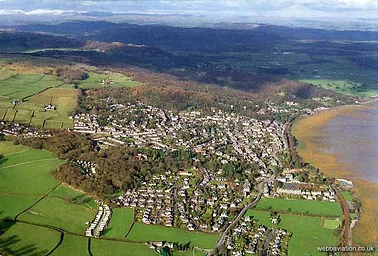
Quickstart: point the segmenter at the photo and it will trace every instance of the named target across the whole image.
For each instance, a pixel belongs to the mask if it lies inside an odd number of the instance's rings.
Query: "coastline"
[[[360,221],[353,229],[353,245],[363,246],[374,245],[377,249],[378,243],[378,224],[376,220],[378,219],[378,184],[365,179],[355,172],[351,166],[341,162],[337,155],[324,152],[325,145],[322,141],[322,137],[325,136],[321,130],[327,123],[342,113],[349,111],[378,100],[377,98],[361,103],[358,105],[351,105],[343,106],[319,112],[311,116],[298,118],[294,122],[290,131],[293,136],[298,140],[299,144],[296,150],[303,160],[319,168],[321,172],[328,176],[339,178],[345,178],[354,182],[354,187],[353,191],[358,197],[362,204],[362,209]]]

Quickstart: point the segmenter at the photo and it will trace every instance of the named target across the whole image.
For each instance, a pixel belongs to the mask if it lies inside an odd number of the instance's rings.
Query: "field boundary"
[[[93,256],[91,249],[91,239],[89,236],[87,244],[87,250],[89,255],[92,256]]]
[[[7,81],[8,80],[16,77],[19,76],[19,73],[16,74],[11,76],[7,78],[0,80],[3,81]]]
[[[42,89],[42,90],[30,95],[28,95],[21,99],[24,100],[25,100],[31,97],[38,95],[40,93],[42,93],[50,89],[56,88],[62,85],[64,85],[64,83],[61,83],[56,86],[52,86]]]
[[[0,170],[3,169],[5,169],[13,167],[22,165],[27,164],[38,162],[40,162],[52,160],[60,160],[57,158],[45,158],[47,159],[42,159],[30,161],[25,162],[11,165],[3,167],[0,168]]]
[[[313,214],[307,213],[289,212],[272,209],[262,209],[252,208],[251,210],[263,212],[276,212],[280,214],[290,215],[299,216],[317,217],[321,217],[330,218],[341,217],[338,215],[329,215]]]
[[[64,234],[63,232],[59,232],[61,233],[59,242],[58,243],[51,251],[46,254],[46,256],[51,255],[63,242],[64,238]]]
[[[39,199],[33,204],[29,207],[25,209],[14,217],[14,221],[19,221],[17,220],[19,216],[29,210],[41,201],[46,198],[46,196],[56,189],[61,183],[60,181],[56,186],[55,186],[49,191]]]
[[[126,233],[124,237],[123,237],[125,240],[130,233],[135,223],[135,220],[133,220],[133,221]]]

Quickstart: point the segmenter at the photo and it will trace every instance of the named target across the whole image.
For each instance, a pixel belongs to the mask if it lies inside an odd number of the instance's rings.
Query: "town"
[[[191,110],[176,112],[147,105],[140,102],[124,104],[113,102],[111,98],[104,98],[106,109],[102,110],[108,115],[85,113],[77,114],[72,117],[74,124],[74,132],[92,135],[98,146],[104,148],[122,145],[135,148],[148,147],[158,150],[172,152],[182,149],[195,152],[197,156],[191,160],[195,163],[199,161],[198,156],[210,162],[215,161],[217,167],[211,169],[195,166],[177,171],[167,170],[143,182],[141,187],[127,190],[121,195],[109,200],[110,205],[100,201],[97,214],[93,220],[87,223],[86,236],[93,237],[100,237],[106,229],[112,216],[110,207],[134,207],[134,220],[149,225],[158,225],[208,233],[223,234],[218,242],[217,247],[225,246],[232,255],[259,254],[268,252],[272,255],[283,255],[287,253],[288,243],[291,236],[289,231],[276,228],[269,228],[260,224],[250,216],[240,215],[255,205],[260,197],[325,201],[336,202],[335,190],[326,185],[316,184],[299,178],[302,170],[283,170],[278,154],[286,149],[285,132],[286,124],[267,119],[261,120],[236,114],[231,111],[227,112],[213,108],[211,113]],[[3,123],[3,131],[10,135],[23,134],[24,137],[35,137],[40,138],[51,136],[48,132],[43,132],[20,125]],[[96,179],[96,164],[87,160],[71,159],[82,175],[92,179]],[[279,109],[271,106],[259,112],[297,112],[296,104],[288,102],[288,109]],[[241,162],[245,163],[246,168],[235,176],[235,165]],[[276,225],[279,221],[279,216],[273,216],[270,222]],[[147,155],[139,154],[134,157],[139,160],[147,159]],[[304,110],[308,114],[313,110]]]

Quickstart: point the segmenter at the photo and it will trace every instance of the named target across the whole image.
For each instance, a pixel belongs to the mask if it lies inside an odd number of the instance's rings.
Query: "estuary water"
[[[321,127],[321,131],[324,136],[321,137],[322,150],[326,153],[330,153],[337,156],[339,162],[348,166],[354,171],[354,177],[365,179],[377,183],[378,181],[378,101],[373,101],[371,103],[351,108],[346,111],[341,111],[333,118],[327,122]]]

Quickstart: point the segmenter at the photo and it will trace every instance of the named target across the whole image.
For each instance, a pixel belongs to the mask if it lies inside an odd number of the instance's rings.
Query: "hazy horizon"
[[[53,22],[67,20],[82,19],[86,17],[90,20],[125,21],[133,21],[135,15],[157,16],[161,21],[174,24],[189,23],[244,22],[265,22],[274,24],[297,25],[301,22],[308,23],[322,22],[327,26],[334,24],[350,23],[358,29],[361,25],[368,24],[373,30],[377,21],[378,2],[374,0],[282,0],[268,1],[258,0],[254,1],[242,0],[222,0],[218,1],[202,0],[181,1],[175,0],[150,0],[146,1],[124,0],[109,0],[105,1],[93,0],[84,1],[74,0],[40,0],[36,1],[24,0],[0,0],[0,13],[2,17],[0,23],[21,23],[25,21],[49,21]]]

